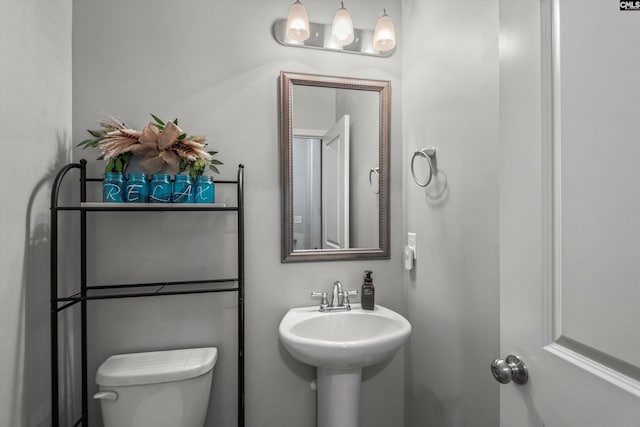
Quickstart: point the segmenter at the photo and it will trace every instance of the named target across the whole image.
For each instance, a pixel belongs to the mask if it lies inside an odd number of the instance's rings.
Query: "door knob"
[[[507,384],[512,381],[516,384],[523,385],[528,382],[528,371],[526,366],[520,358],[514,355],[508,355],[506,359],[495,359],[491,364],[491,371],[494,378],[502,384]]]

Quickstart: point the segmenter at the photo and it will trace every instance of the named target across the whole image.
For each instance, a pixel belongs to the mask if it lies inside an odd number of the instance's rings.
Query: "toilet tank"
[[[202,427],[206,416],[211,386],[212,372],[217,359],[217,349],[212,347],[113,355],[98,368],[96,379],[100,392],[93,397],[101,400],[102,415],[105,427],[177,427]]]

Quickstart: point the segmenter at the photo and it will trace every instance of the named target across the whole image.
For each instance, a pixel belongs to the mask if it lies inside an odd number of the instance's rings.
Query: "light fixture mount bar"
[[[278,43],[288,46],[317,49],[336,52],[340,52],[380,57],[387,57],[391,55],[395,52],[395,47],[390,50],[382,52],[378,51],[373,48],[373,30],[354,28],[354,40],[351,44],[344,46],[339,46],[332,41],[332,24],[323,24],[310,22],[310,37],[304,41],[295,41],[288,38],[286,30],[287,23],[287,19],[277,19],[273,25],[273,35]]]

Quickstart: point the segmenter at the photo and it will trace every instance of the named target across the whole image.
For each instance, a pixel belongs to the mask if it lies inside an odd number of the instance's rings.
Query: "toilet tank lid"
[[[99,368],[96,375],[96,383],[105,386],[124,386],[150,384],[183,380],[199,376],[213,369],[217,359],[217,348],[210,347],[206,348],[199,348],[159,351],[112,355]]]

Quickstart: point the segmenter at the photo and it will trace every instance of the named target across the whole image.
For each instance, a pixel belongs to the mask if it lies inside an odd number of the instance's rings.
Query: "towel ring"
[[[422,149],[415,151],[412,157],[411,162],[411,170],[412,176],[417,185],[421,187],[427,187],[431,182],[433,177],[438,175],[437,161],[436,156],[436,149],[432,147],[427,149]],[[427,160],[429,164],[429,176],[425,183],[420,183],[416,176],[414,168],[414,164],[416,157],[421,157]]]
[[[379,167],[375,167],[371,169],[369,173],[369,180],[370,188],[373,194],[378,195],[380,190],[380,186],[379,179],[380,181],[379,172]],[[375,189],[373,182],[372,175],[374,175],[375,173],[377,184],[378,184],[377,191]]]

